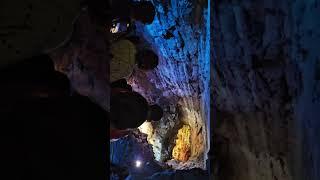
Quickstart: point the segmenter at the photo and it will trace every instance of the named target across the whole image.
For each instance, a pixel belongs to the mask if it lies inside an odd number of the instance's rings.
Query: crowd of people
[[[134,24],[138,21],[143,24],[149,24],[153,22],[155,15],[155,9],[151,1],[115,0],[109,0],[61,1],[60,7],[56,2],[30,1],[21,1],[19,7],[27,8],[38,16],[26,15],[21,9],[14,10],[17,6],[14,1],[7,1],[3,4],[9,9],[0,12],[1,17],[8,17],[8,20],[1,22],[1,31],[7,32],[8,36],[0,36],[1,44],[0,48],[2,55],[1,59],[0,76],[2,84],[0,91],[0,111],[3,119],[0,132],[4,134],[5,140],[2,147],[5,152],[1,158],[8,169],[7,173],[14,179],[60,179],[64,178],[73,179],[100,179],[106,175],[106,145],[108,141],[105,133],[109,131],[110,140],[115,140],[130,133],[130,130],[138,127],[146,121],[160,121],[163,114],[162,108],[156,104],[149,104],[142,95],[134,91],[127,82],[127,78],[131,76],[132,72],[137,68],[143,71],[152,71],[159,65],[158,55],[151,49],[139,48],[133,38],[129,36],[129,32],[134,30]],[[71,23],[66,25],[63,20],[69,19],[76,6],[86,10],[98,28],[105,29],[110,45],[110,80],[109,84],[111,88],[110,99],[110,113],[86,97],[74,90],[67,76],[55,70],[53,62],[47,52],[59,45],[58,40],[66,36],[64,32]],[[34,29],[34,33],[28,34],[28,43],[21,36],[28,33],[9,24],[16,21],[19,23],[25,20],[25,25]],[[58,26],[51,30],[46,27],[48,21],[55,20],[55,12],[64,10],[71,13],[65,13],[66,17],[57,17]],[[11,11],[22,15],[13,16],[10,20]],[[10,36],[11,31],[15,31],[15,36]],[[13,50],[17,46],[20,50]],[[44,8],[51,9],[46,12]]]
[[[125,0],[126,4],[120,1],[112,1],[111,5],[112,15],[110,31],[113,33],[112,36],[117,38],[110,38],[114,41],[111,44],[111,52],[112,56],[110,64],[111,101],[110,102],[110,139],[114,140],[129,133],[130,129],[139,127],[144,121],[159,121],[162,117],[163,112],[160,106],[155,104],[151,105],[138,93],[133,91],[131,86],[127,84],[126,79],[131,75],[135,68],[137,68],[143,71],[152,71],[159,65],[159,59],[156,53],[150,49],[141,49],[137,48],[137,42],[131,40],[129,33],[133,28],[135,21],[139,21],[144,24],[151,24],[155,16],[155,9],[152,3],[148,1],[137,2]],[[124,110],[127,113],[123,113]],[[116,26],[118,29],[115,30]]]

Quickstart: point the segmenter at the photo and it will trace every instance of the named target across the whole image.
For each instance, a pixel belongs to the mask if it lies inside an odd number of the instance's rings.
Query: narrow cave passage
[[[144,40],[144,46],[151,48],[157,53],[160,59],[159,65],[155,71],[146,73],[141,71],[135,71],[128,81],[135,91],[143,95],[150,104],[155,103],[160,105],[164,110],[164,115],[160,122],[145,122],[136,133],[136,137],[123,139],[111,143],[111,150],[110,158],[113,163],[124,165],[129,165],[129,171],[139,177],[144,177],[153,175],[167,169],[177,169],[184,170],[196,168],[206,170],[206,160],[209,149],[208,129],[209,121],[209,79],[210,75],[209,44],[209,26],[210,22],[209,18],[208,1],[204,0],[192,0],[184,1],[172,0],[170,1],[153,1],[157,11],[155,19],[152,24],[145,26],[141,24],[137,23],[136,35]],[[145,169],[138,169],[130,164],[138,160],[141,161]],[[139,144],[135,145],[136,140]],[[179,135],[182,139],[178,139]]]

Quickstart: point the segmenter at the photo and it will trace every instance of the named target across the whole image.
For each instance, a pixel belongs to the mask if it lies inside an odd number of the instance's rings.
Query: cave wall
[[[320,39],[320,23],[318,19],[320,18],[320,0],[306,1],[298,0],[293,3],[291,8],[293,16],[293,34],[292,60],[298,64],[301,75],[301,86],[299,95],[295,100],[294,112],[295,114],[296,129],[299,133],[296,154],[294,176],[296,180],[301,179],[301,177],[306,180],[316,180],[320,178],[320,142],[319,144],[320,135],[319,131],[320,125],[320,78],[319,74],[320,72],[320,54],[318,48],[318,43]]]
[[[292,96],[296,96],[297,92],[296,82],[299,78],[296,65],[290,61],[289,41],[290,35],[290,20],[289,1],[216,1],[213,11],[214,17],[213,26],[213,55],[212,84],[214,107],[215,126],[214,133],[216,155],[218,159],[218,172],[220,179],[227,179],[266,180],[272,179],[285,180],[291,178],[289,162],[290,147],[290,127],[293,121],[292,106]]]
[[[110,57],[109,48],[109,43],[105,41],[106,32],[98,29],[90,17],[87,11],[83,10],[74,21],[72,33],[65,43],[50,52],[50,55],[54,62],[55,68],[58,71],[67,75],[71,83],[73,89],[79,93],[90,98],[94,102],[98,104],[104,109],[109,111],[110,88],[108,84],[109,80],[109,61]]]
[[[319,179],[319,154],[319,144],[316,140],[320,135],[315,131],[319,126],[318,118],[319,108],[319,81],[316,74],[319,70],[317,64],[319,60],[316,43],[318,39],[318,24],[315,17],[319,17],[318,1],[294,1],[280,0],[240,1],[226,1],[222,0],[213,2],[212,8],[213,16],[212,30],[213,36],[211,57],[212,61],[211,65],[212,113],[214,125],[214,147],[216,179],[250,180],[263,179],[267,180],[276,179],[280,180],[293,179]]]
[[[135,70],[132,77],[128,78],[128,83],[132,85],[133,89],[144,96],[150,104],[156,103],[162,106],[164,110],[164,118],[159,122],[152,123],[154,130],[149,141],[154,144],[153,149],[155,158],[161,162],[165,161],[171,158],[172,144],[178,130],[179,125],[183,123],[190,125],[192,127],[191,138],[191,156],[189,164],[180,165],[176,163],[176,167],[185,168],[189,168],[196,167],[205,168],[205,161],[208,148],[209,140],[207,136],[209,132],[207,129],[209,122],[209,73],[210,69],[209,62],[209,39],[210,35],[208,11],[208,0],[154,0],[152,1],[156,8],[156,16],[153,23],[145,26],[137,22],[136,25],[138,31],[134,34],[140,37],[142,42],[138,47],[147,47],[152,49],[159,55],[160,63],[155,71],[147,72]],[[56,70],[65,73],[69,78],[74,89],[81,94],[87,96],[107,110],[109,110],[109,97],[110,89],[108,85],[108,61],[110,57],[108,50],[109,45],[104,39],[105,32],[100,29],[96,29],[85,10],[74,23],[74,30],[69,40],[50,54],[54,61]]]
[[[186,168],[198,167],[205,168],[205,155],[208,150],[207,133],[207,123],[209,120],[209,72],[210,68],[209,63],[209,39],[208,8],[208,1],[204,0],[188,0],[184,1],[172,0],[161,1],[159,0],[153,0],[157,13],[154,21],[151,25],[143,26],[137,23],[137,35],[141,37],[147,42],[146,46],[152,48],[158,55],[160,59],[160,63],[156,70],[152,72],[145,73],[138,70],[134,72],[133,76],[129,78],[129,82],[133,87],[134,90],[140,93],[147,99],[149,103],[157,103],[163,106],[165,110],[165,117],[159,122],[153,124],[155,130],[153,134],[154,152],[157,160],[162,161],[166,160],[171,153],[170,148],[166,145],[174,135],[168,132],[177,131],[177,124],[182,123],[188,124],[192,127],[191,138],[191,156],[189,164],[181,167]],[[174,118],[165,118],[170,114],[180,114]]]

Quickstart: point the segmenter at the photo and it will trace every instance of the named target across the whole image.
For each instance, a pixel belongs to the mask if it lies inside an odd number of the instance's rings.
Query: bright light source
[[[119,32],[120,24],[121,23],[116,23],[118,24],[113,24],[111,29],[110,30],[111,33],[115,33]]]
[[[139,160],[138,159],[135,163],[136,167],[139,167],[137,168],[141,167],[142,162]]]

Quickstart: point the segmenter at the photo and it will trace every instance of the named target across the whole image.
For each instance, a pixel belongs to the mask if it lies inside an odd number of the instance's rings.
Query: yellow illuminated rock
[[[151,123],[146,121],[147,122],[145,122],[139,127],[137,128],[141,131],[140,132],[148,135],[148,137],[152,135],[153,133],[153,128]]]
[[[145,134],[147,135],[147,139],[148,143],[152,145],[153,147],[154,145],[154,139],[152,138],[153,136],[154,130],[151,122],[147,122],[147,121],[145,122],[139,127],[138,128],[140,132]]]
[[[191,149],[190,140],[191,130],[190,126],[186,125],[182,125],[184,126],[180,129],[179,130],[177,135],[176,144],[174,148],[173,149],[172,154],[173,158],[179,161],[183,161],[184,162],[188,160],[191,154]]]

